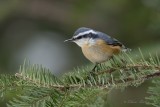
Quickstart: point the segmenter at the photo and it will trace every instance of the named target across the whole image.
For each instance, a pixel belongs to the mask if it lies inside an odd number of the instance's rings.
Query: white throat
[[[96,39],[88,38],[82,38],[82,39],[74,41],[78,46],[82,47],[86,45],[91,46],[95,44],[96,43]]]

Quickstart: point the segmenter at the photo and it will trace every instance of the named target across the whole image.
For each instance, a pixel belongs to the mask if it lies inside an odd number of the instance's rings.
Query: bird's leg
[[[92,70],[90,71],[88,77],[87,75],[87,79],[90,79],[90,76],[93,76],[94,78],[95,74],[95,73],[98,63],[95,63],[95,64]]]
[[[100,65],[100,68],[102,68],[102,63],[98,64]]]
[[[92,72],[95,72],[96,66],[97,68],[98,63],[96,63],[92,70]]]
[[[115,62],[114,56],[112,56],[111,55],[110,60],[114,60],[112,61]]]

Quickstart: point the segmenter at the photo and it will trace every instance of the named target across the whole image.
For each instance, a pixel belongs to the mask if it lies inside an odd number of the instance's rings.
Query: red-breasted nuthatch
[[[96,66],[101,63],[106,61],[111,58],[113,57],[111,56],[118,54],[122,51],[126,51],[127,49],[123,44],[116,39],[111,37],[106,34],[89,28],[84,27],[80,27],[82,28],[77,29],[74,34],[72,38],[64,41],[64,42],[71,41],[69,42],[74,42],[81,47],[83,53],[85,57],[91,61],[91,62],[95,64],[95,67],[92,69],[95,70]]]

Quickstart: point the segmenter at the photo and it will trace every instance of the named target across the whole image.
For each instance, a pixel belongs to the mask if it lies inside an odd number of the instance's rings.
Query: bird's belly
[[[82,51],[86,58],[90,60],[91,62],[96,63],[100,63],[104,62],[110,58],[113,54],[111,50],[110,49],[106,49],[108,50],[102,48],[98,46],[89,46],[91,47],[86,47],[82,48]]]

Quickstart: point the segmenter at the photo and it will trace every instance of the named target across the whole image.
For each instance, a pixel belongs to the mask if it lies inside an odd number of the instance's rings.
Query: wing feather
[[[109,45],[118,46],[122,46],[120,47],[125,46],[123,44],[116,39],[111,37],[110,36],[106,34],[101,32],[97,32],[99,37],[100,38],[101,38]]]

